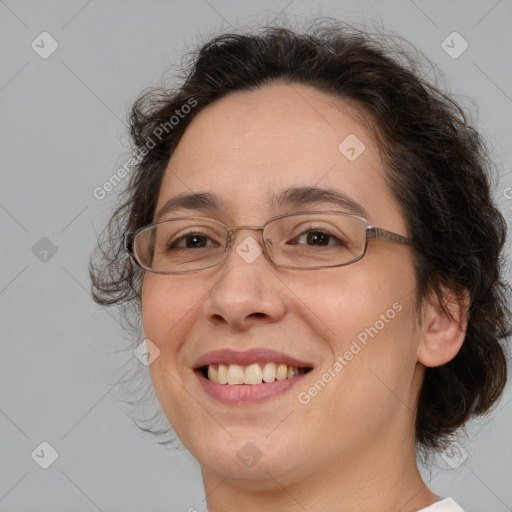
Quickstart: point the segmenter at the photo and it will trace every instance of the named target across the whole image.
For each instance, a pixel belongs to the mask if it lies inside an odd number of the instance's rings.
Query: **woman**
[[[510,317],[498,263],[505,238],[505,222],[491,199],[485,145],[455,102],[421,78],[413,60],[386,41],[332,21],[301,35],[278,27],[244,35],[222,34],[198,50],[184,83],[178,90],[151,91],[140,97],[132,111],[131,132],[139,158],[123,202],[112,218],[97,259],[90,264],[94,298],[100,304],[134,304],[141,312],[152,384],[171,427],[200,465],[209,512],[238,510],[377,511],[461,511],[455,501],[438,497],[422,482],[415,457],[448,447],[453,433],[471,418],[490,410],[506,383],[506,360],[501,342],[510,332]]]

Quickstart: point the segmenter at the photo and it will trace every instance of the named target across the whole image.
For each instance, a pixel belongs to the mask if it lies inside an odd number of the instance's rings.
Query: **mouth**
[[[234,364],[212,364],[206,365],[198,369],[202,376],[211,382],[216,384],[227,385],[248,385],[252,386],[264,383],[271,383],[277,381],[282,381],[292,379],[311,371],[312,367],[300,367],[289,365],[282,363],[266,362],[268,363],[255,363],[245,366]]]
[[[292,387],[314,369],[313,364],[302,361],[277,351],[262,349],[253,349],[243,352],[228,350],[222,350],[206,354],[197,361],[194,370],[203,388],[208,395],[226,404],[258,402],[283,393]]]

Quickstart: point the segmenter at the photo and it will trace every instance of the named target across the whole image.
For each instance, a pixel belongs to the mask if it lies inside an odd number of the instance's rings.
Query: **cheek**
[[[325,362],[324,371],[333,371],[332,365],[338,361],[335,383],[331,390],[344,388],[349,384],[357,400],[371,396],[385,399],[387,395],[392,396],[379,379],[396,392],[401,393],[400,388],[406,390],[415,370],[417,344],[414,313],[415,277],[412,262],[407,254],[390,258],[389,254],[373,257],[369,255],[365,261],[339,269],[334,273],[318,273],[314,280],[305,278],[300,288],[296,288],[296,292],[314,313],[310,317],[316,333],[326,342],[332,354]]]
[[[383,403],[397,395],[402,396],[404,401],[408,400],[409,386],[416,366],[417,334],[415,327],[415,317],[414,304],[416,280],[412,263],[409,257],[398,255],[394,258],[367,258],[365,271],[347,276],[343,288],[343,292],[339,293],[335,309],[324,303],[324,311],[337,311],[337,315],[331,319],[331,323],[337,326],[337,337],[334,349],[337,355],[341,355],[346,363],[346,376],[359,392],[359,396],[372,396]],[[334,301],[335,293],[331,286],[330,295]]]
[[[176,280],[169,276],[154,274],[150,274],[145,277],[142,288],[142,316],[145,336],[158,346],[162,358],[171,368],[175,366],[175,356],[179,349],[179,339],[183,337],[183,331],[187,326],[187,319],[197,299],[189,296]]]
[[[192,371],[180,365],[180,353],[187,333],[193,329],[193,313],[191,309],[199,298],[189,299],[188,295],[184,293],[187,288],[180,287],[178,280],[169,276],[154,274],[148,274],[144,280],[142,290],[142,314],[145,337],[153,342],[159,349],[159,355],[149,367],[152,382],[156,395],[165,414],[179,436],[185,435],[182,418],[187,417],[186,409],[189,399],[184,388],[181,384],[185,373]]]
[[[318,324],[324,323],[330,330],[332,339],[344,340],[355,337],[361,332],[377,323],[378,331],[387,330],[389,325],[401,323],[394,320],[398,317],[411,319],[412,313],[412,304],[415,294],[415,278],[412,263],[408,257],[400,255],[392,259],[388,255],[369,255],[358,263],[324,272],[319,270],[314,274],[304,274],[287,279],[287,285],[297,298],[297,309],[301,302],[314,313]]]
[[[144,277],[142,289],[142,313],[145,336],[155,342],[162,338],[161,334],[168,326],[168,317],[167,312],[170,306],[171,296],[160,276],[149,274]]]

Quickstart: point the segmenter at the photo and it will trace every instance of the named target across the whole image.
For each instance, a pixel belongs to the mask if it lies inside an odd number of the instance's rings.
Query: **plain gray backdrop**
[[[182,54],[215,33],[237,26],[282,19],[299,20],[320,16],[332,16],[356,23],[378,23],[406,38],[442,69],[449,90],[467,104],[466,97],[475,99],[478,128],[490,139],[501,174],[495,184],[496,197],[509,221],[512,215],[511,135],[512,131],[511,0],[454,1],[388,0],[384,1],[214,0],[166,1],[88,1],[0,0],[1,59],[0,98],[1,120],[1,161],[0,216],[2,238],[0,296],[2,338],[0,360],[0,511],[169,511],[206,510],[198,463],[186,452],[166,450],[141,433],[129,418],[130,410],[119,399],[129,396],[121,381],[126,367],[140,364],[129,351],[134,348],[113,314],[95,305],[90,297],[87,267],[90,253],[116,199],[114,192],[100,201],[93,194],[129,157],[126,132],[126,114],[137,95],[145,87],[159,83],[166,66],[179,63]],[[461,437],[454,453],[438,457],[436,466],[423,474],[435,492],[443,496],[452,496],[469,512],[503,512],[512,510],[511,459],[512,396],[510,385],[495,411],[485,420],[471,426],[468,437]],[[40,467],[58,456],[46,470]]]

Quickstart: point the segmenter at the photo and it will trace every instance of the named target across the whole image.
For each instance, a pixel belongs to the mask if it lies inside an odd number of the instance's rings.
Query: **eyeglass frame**
[[[263,247],[263,251],[272,264],[280,268],[285,268],[293,270],[313,270],[323,268],[334,268],[349,265],[361,260],[365,255],[367,251],[368,243],[370,239],[381,240],[386,240],[410,246],[414,246],[413,242],[402,235],[380,228],[372,226],[367,219],[361,216],[345,212],[331,210],[321,211],[304,211],[281,214],[266,221],[264,225],[260,226],[229,226],[219,220],[201,216],[179,217],[157,221],[141,227],[134,231],[124,234],[122,240],[123,249],[131,258],[139,268],[146,271],[164,275],[177,275],[203,271],[214,267],[224,262],[231,249],[233,240],[233,233],[242,229],[248,229],[262,231]],[[267,245],[263,236],[263,231],[267,225],[281,218],[295,215],[314,214],[327,214],[335,213],[358,219],[365,225],[365,242],[362,254],[350,262],[327,266],[305,267],[294,267],[277,263],[273,260],[268,251]],[[138,260],[133,250],[133,243],[138,233],[163,223],[176,220],[185,220],[191,218],[196,218],[211,221],[222,225],[227,230],[227,237],[225,245],[224,256],[219,262],[201,269],[172,272],[155,270],[143,267]]]

